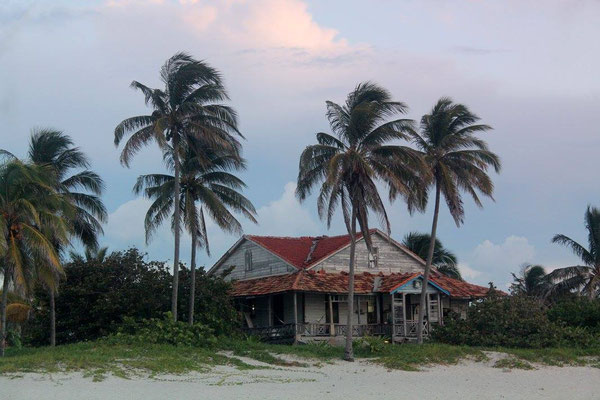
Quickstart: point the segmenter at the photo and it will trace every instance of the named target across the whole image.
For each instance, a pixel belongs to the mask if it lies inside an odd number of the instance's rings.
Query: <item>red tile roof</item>
[[[301,270],[296,273],[234,282],[232,293],[234,297],[254,296],[279,293],[291,291],[313,292],[343,294],[347,293],[348,283],[348,274],[344,272],[338,273],[331,273],[308,271]],[[355,294],[367,294],[375,292],[386,293],[420,275],[416,273],[396,273],[384,275],[380,274],[376,275],[367,272],[355,275]],[[483,297],[488,293],[488,288],[449,278],[437,273],[432,273],[431,280],[443,289],[448,291],[453,298],[476,298]]]
[[[339,250],[350,243],[350,235],[331,236],[320,236],[312,237],[308,236],[300,237],[283,237],[263,236],[247,235],[246,238],[256,243],[285,260],[287,262],[299,269],[305,269]],[[377,229],[372,229],[369,233],[374,234]],[[362,234],[358,233],[357,238],[362,238]]]

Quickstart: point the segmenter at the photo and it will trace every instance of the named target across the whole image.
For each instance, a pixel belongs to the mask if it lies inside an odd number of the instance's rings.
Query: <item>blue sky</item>
[[[457,228],[446,211],[441,214],[439,235],[446,246],[458,254],[464,274],[473,282],[485,284],[491,280],[504,289],[522,262],[539,262],[551,268],[576,262],[567,251],[549,242],[559,231],[584,242],[583,213],[588,203],[600,205],[597,152],[600,141],[597,112],[600,101],[600,47],[599,2],[590,0],[414,1],[189,0],[33,1],[7,0],[0,5],[0,112],[2,147],[23,155],[30,130],[36,126],[63,129],[87,152],[108,186],[104,199],[111,213],[103,242],[114,250],[137,244],[154,259],[169,260],[172,256],[171,236],[166,226],[148,247],[144,246],[143,221],[147,201],[134,196],[130,190],[138,174],[163,171],[159,152],[151,147],[139,153],[129,170],[120,166],[112,135],[115,125],[126,117],[146,112],[142,96],[127,87],[134,79],[155,87],[159,84],[158,69],[175,52],[183,49],[221,69],[241,122],[249,168],[242,175],[249,187],[246,193],[259,210],[260,225],[244,224],[247,233],[281,235],[342,234],[343,226],[338,219],[330,231],[317,218],[314,198],[299,206],[293,195],[299,154],[318,131],[328,130],[324,100],[342,101],[358,82],[372,80],[389,89],[395,98],[410,105],[409,117],[418,119],[443,95],[466,104],[495,129],[485,137],[503,160],[503,172],[495,178],[495,202],[487,201],[482,211],[469,202],[464,226]],[[410,217],[402,203],[389,205],[393,237],[400,238],[410,230],[429,231],[431,212]],[[210,236],[215,258],[237,240],[211,227]],[[184,239],[182,250],[186,261],[190,242]],[[215,260],[202,256],[201,262],[209,266]]]

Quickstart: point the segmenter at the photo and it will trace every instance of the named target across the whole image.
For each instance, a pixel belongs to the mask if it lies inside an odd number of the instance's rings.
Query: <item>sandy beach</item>
[[[380,399],[384,398],[457,400],[464,399],[565,399],[571,400],[600,398],[600,369],[589,367],[560,367],[538,366],[532,370],[506,369],[494,368],[492,360],[484,362],[464,361],[457,365],[447,366],[432,366],[418,372],[390,370],[364,360],[352,363],[338,362],[308,367],[287,367],[241,371],[230,367],[218,367],[208,373],[194,373],[174,376],[140,377],[125,379],[110,376],[99,382],[94,382],[91,377],[84,377],[81,373],[59,374],[29,374],[0,377],[0,398],[5,400],[138,399],[148,400],[181,399],[317,399]]]

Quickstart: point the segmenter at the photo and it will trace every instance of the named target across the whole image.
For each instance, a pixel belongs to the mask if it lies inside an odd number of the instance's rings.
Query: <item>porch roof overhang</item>
[[[295,292],[342,294],[348,294],[348,276],[347,272],[333,273],[306,271],[302,270],[289,274],[235,281],[230,295],[237,297],[259,296],[287,292]],[[421,273],[412,273],[372,274],[366,272],[355,275],[355,295],[371,295],[379,293],[392,294],[398,292],[409,292],[408,287],[417,279],[424,279]],[[481,298],[487,296],[488,288],[442,276],[438,273],[433,273],[428,283],[434,291],[438,291],[452,298],[463,299]]]

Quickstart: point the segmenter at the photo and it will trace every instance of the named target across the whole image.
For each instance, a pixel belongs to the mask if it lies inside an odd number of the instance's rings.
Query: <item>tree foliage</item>
[[[458,268],[458,263],[456,255],[452,252],[444,247],[439,239],[436,237],[435,242],[432,263],[440,273],[441,273],[452,278],[462,280],[462,277]],[[424,260],[426,260],[431,239],[431,235],[426,233],[410,232],[403,239],[402,244],[414,253]]]
[[[56,313],[62,317],[57,320],[57,343],[66,343],[91,340],[116,332],[117,328],[127,317],[138,319],[161,318],[164,312],[169,310],[172,273],[165,262],[146,261],[144,254],[133,248],[126,251],[114,252],[108,256],[101,262],[95,259],[89,260],[76,260],[65,265],[67,277],[61,289],[61,295],[56,298]],[[198,320],[216,332],[224,333],[236,324],[237,314],[233,307],[232,300],[226,295],[230,285],[218,277],[211,277],[204,274],[197,274],[197,285],[201,288],[197,300]],[[25,328],[26,337],[28,342],[35,345],[47,344],[47,327],[49,315],[47,297],[43,291],[37,293],[34,305],[35,312],[31,321]]]

